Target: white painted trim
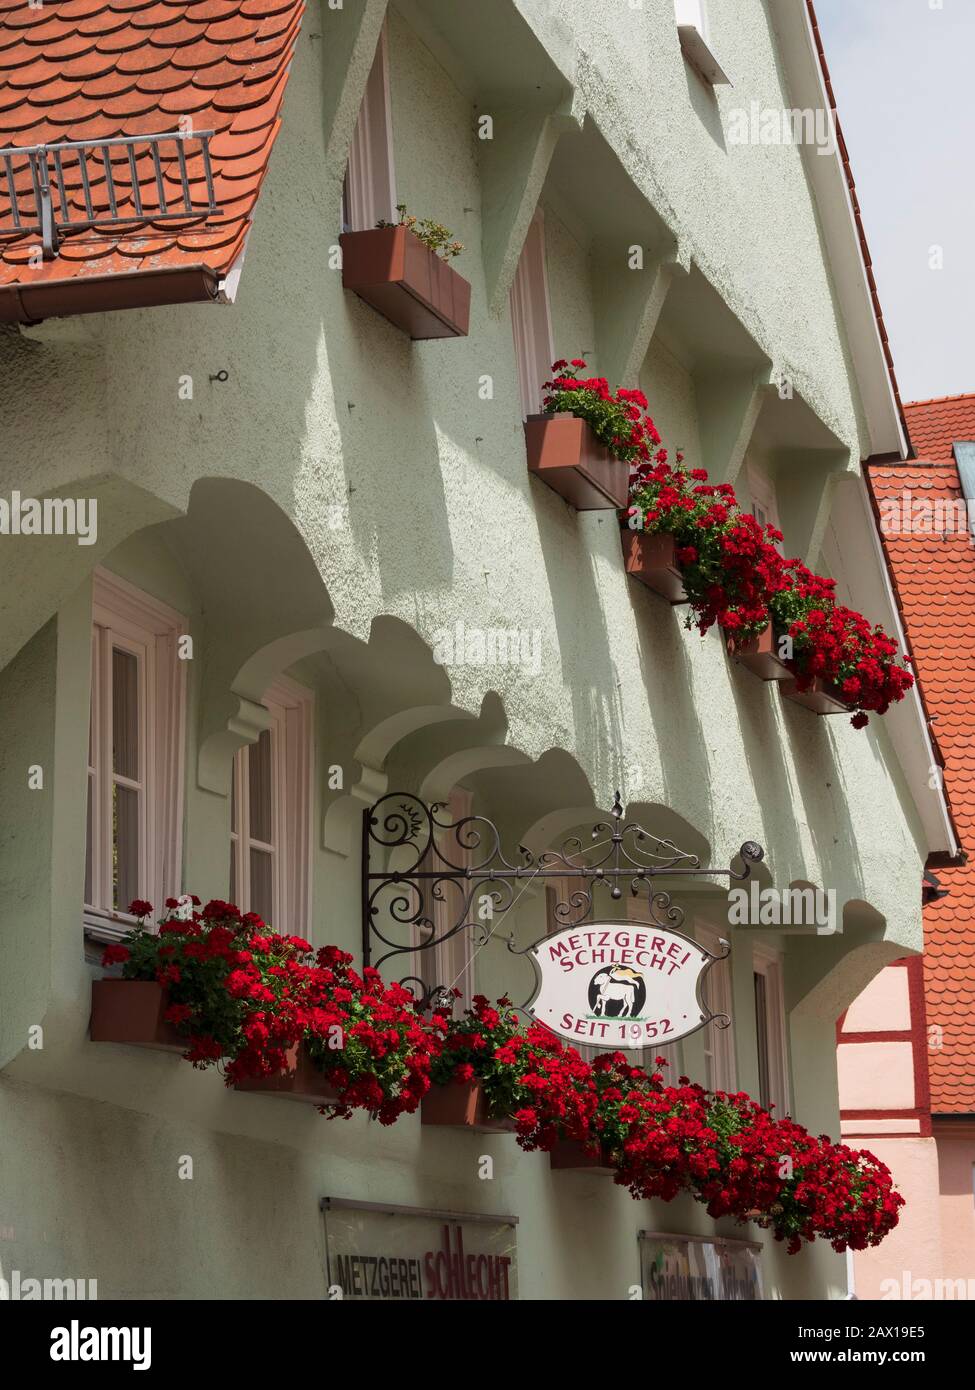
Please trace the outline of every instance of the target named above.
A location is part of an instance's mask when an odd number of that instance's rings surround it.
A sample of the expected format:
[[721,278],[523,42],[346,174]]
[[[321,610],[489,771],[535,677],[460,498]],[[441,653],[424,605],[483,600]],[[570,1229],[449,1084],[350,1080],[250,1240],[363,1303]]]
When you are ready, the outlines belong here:
[[794,108],[828,111],[834,146],[828,155],[809,143],[800,146],[805,171],[817,208],[829,267],[835,286],[835,297],[844,321],[857,384],[866,417],[870,443],[864,455],[895,453],[906,458],[907,446],[874,309],[848,185],[836,137],[835,117],[830,107],[807,6],[800,0],[775,7],[775,30]]
[[[937,764],[934,747],[917,682],[901,704],[910,711],[922,741],[928,768],[928,779],[912,777],[908,758],[899,746],[898,752],[923,821],[929,820],[928,811],[931,795],[935,795],[944,845],[932,836],[931,850],[947,849],[951,855],[957,854],[960,847],[954,833],[943,782],[936,790],[930,787],[930,770]],[[907,641],[869,494],[867,481],[861,474],[857,481],[857,491],[871,540],[873,552],[880,571],[889,609],[888,622],[902,649],[907,651]],[[895,724],[892,728],[892,739],[897,747],[898,741]],[[884,718],[890,720],[897,707]]]
[[[859,608],[873,621],[881,622],[906,650],[906,640],[865,479],[860,475],[852,475],[837,486],[822,549],[825,571],[834,575],[853,606]],[[927,851],[958,853],[958,844],[953,832],[944,787],[931,785],[932,771],[936,764],[934,748],[920,696],[916,686],[882,717],[874,717],[891,741],[923,828]],[[860,505],[847,494],[852,488]]]

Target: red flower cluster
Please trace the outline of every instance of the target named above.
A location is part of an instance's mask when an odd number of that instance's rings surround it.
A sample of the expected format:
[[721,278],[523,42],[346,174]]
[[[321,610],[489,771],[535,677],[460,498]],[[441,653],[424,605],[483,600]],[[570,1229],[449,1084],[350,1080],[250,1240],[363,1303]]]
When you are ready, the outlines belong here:
[[[430,1058],[439,1048],[439,1037],[420,1020],[411,995],[398,985],[386,987],[375,970],[366,969],[361,976],[351,969],[351,956],[331,946],[314,954],[307,940],[273,933],[256,913],[241,915],[235,905],[214,899],[198,912],[199,899],[188,899],[192,909],[187,917],[181,900],[169,899],[157,934],[139,925],[121,945],[106,948],[102,964],[123,964],[123,978],[164,983],[170,1001],[165,1018],[188,1036],[186,1059],[201,1067],[222,1061],[228,1086],[244,1078],[278,1075],[293,1065],[296,1048],[306,1045],[313,1060],[337,1090],[338,1101],[329,1114],[346,1116],[361,1107],[386,1124],[415,1109],[429,1085]],[[137,901],[129,910],[144,918],[151,916],[151,905]]]
[[687,1192],[706,1205],[711,1216],[731,1215],[741,1222],[752,1220],[767,1227],[794,1252],[817,1236],[829,1240],[837,1250],[875,1245],[896,1225],[903,1200],[893,1189],[890,1171],[872,1155],[816,1138],[790,1119],[777,1119],[743,1094],[712,1093],[682,1077],[677,1086],[665,1085],[661,1071],[648,1073],[618,1052],[603,1055],[591,1064],[537,1023],[522,1032],[506,998],[494,1010],[481,995],[460,1019],[435,1016],[445,1041],[431,1073],[436,1083],[479,1080],[493,1114],[513,1116],[522,1148],[549,1150],[561,1139],[578,1141],[616,1170],[614,1179],[636,1198],[669,1200]]
[[868,711],[883,714],[911,688],[915,677],[898,661],[899,647],[879,626],[872,627],[862,615],[835,602],[835,581],[812,573],[798,559],[784,560],[776,546],[783,535],[770,525],[763,530],[754,518],[741,510],[731,484],[709,484],[704,469],[685,470],[680,453],[674,466],[664,457],[638,467],[631,485],[630,506],[621,516],[621,524],[653,533],[662,532],[675,537],[675,559],[681,571],[694,622],[703,635],[715,623],[741,640],[756,636],[772,623],[776,638],[789,637],[792,651],[784,658],[803,690],[817,677],[839,687],[842,697],[856,712],[851,722],[859,729],[868,722]]
[[569,362],[561,358],[552,365],[553,380],[543,383],[543,408],[548,413],[570,413],[586,421],[595,434],[619,461],[631,464],[650,460],[654,449],[660,444],[660,437],[650,416],[646,414],[648,403],[646,396],[638,389],[619,388],[612,394],[606,379],[601,377],[579,377],[577,373],[587,369],[586,361],[577,358]]
[[793,641],[792,665],[800,688],[807,688],[816,676],[839,688],[845,700],[858,709],[852,723],[859,728],[868,722],[867,710],[883,715],[891,704],[901,700],[914,683],[913,674],[897,662],[899,647],[879,625],[872,627],[861,614],[835,601],[835,581],[814,574],[796,558],[786,564],[786,585],[769,601],[777,632],[785,632]]
[[187,1058],[199,1067],[222,1061],[228,1082],[285,1071],[296,1047],[302,1045],[338,1092],[331,1116],[364,1109],[386,1125],[415,1110],[432,1083],[480,1082],[493,1115],[512,1117],[523,1149],[550,1150],[559,1140],[576,1140],[616,1169],[615,1180],[639,1199],[691,1193],[714,1216],[729,1215],[768,1226],[795,1251],[818,1235],[839,1250],[876,1244],[896,1225],[902,1200],[893,1190],[889,1170],[871,1155],[815,1138],[790,1119],[778,1120],[743,1094],[711,1093],[681,1077],[675,1088],[614,1052],[591,1064],[537,1022],[522,1029],[507,997],[492,1006],[483,995],[457,1020],[440,1010],[425,1020],[404,988],[384,985],[376,970],[353,971],[349,954],[331,945],[313,954],[308,941],[272,932],[255,913],[241,916],[234,905],[213,900],[198,912],[198,899],[169,900],[157,934],[141,926],[104,952],[104,964],[122,964],[124,978],[162,982],[171,1000],[165,1017],[188,1036]]

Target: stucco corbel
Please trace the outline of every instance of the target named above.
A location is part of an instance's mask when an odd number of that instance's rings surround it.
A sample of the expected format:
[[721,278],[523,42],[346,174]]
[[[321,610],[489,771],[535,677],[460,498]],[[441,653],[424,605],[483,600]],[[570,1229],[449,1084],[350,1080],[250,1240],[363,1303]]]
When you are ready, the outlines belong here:
[[339,9],[322,4],[315,25],[321,29],[322,117],[326,156],[326,168],[340,179],[344,174],[353,133],[388,6],[388,0],[345,0]]
[[236,711],[227,719],[225,727],[206,738],[201,745],[198,757],[197,779],[200,787],[223,796],[229,795],[233,758],[239,748],[255,742],[271,724],[271,715],[264,706],[242,697],[236,697]]
[[781,523],[789,539],[789,553],[798,554],[809,567],[816,567],[834,501],[836,488],[846,479],[856,481],[858,474],[852,471],[849,451],[791,450],[779,465],[776,482],[776,493]]
[[482,252],[489,311],[497,317],[503,312],[531,220],[536,208],[558,140],[565,131],[580,130],[586,113],[576,93],[553,111],[514,107],[485,107],[482,114],[492,117],[492,138],[479,140],[482,205]]
[[701,462],[713,482],[732,482],[739,472],[766,396],[775,389],[777,377],[773,369],[765,367],[758,371],[752,367],[737,370],[723,367],[695,374],[695,383],[701,446]]
[[345,856],[351,854],[357,845],[362,812],[391,790],[385,763],[395,747],[405,738],[437,723],[474,720],[476,716],[449,705],[416,706],[399,711],[380,721],[361,738],[354,751],[354,760],[360,767],[359,778],[346,794],[337,797],[327,806],[322,823],[323,847]]
[[601,371],[614,384],[633,385],[637,381],[668,293],[674,280],[687,275],[690,267],[690,256],[679,247],[636,267],[631,267],[626,248],[616,248],[611,262],[609,255],[602,256],[595,269],[596,337],[597,358]]

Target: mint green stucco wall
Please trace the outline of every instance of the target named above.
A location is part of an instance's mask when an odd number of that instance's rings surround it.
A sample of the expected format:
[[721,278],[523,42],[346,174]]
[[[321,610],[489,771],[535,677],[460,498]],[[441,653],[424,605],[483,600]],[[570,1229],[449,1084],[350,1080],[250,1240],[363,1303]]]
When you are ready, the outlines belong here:
[[[0,1216],[0,1262],[36,1275],[97,1277],[101,1297],[322,1296],[321,1195],[518,1214],[521,1296],[623,1298],[638,1279],[637,1230],[711,1230],[701,1208],[640,1206],[601,1177],[551,1173],[543,1156],[522,1154],[511,1139],[424,1131],[414,1117],[384,1131],[361,1120],[332,1124],[296,1105],[227,1093],[219,1080],[169,1057],[87,1042],[90,976],[81,936],[91,566],[102,563],[185,613],[196,646],[188,693],[184,885],[204,897],[227,892],[229,800],[199,777],[200,746],[227,726],[237,674],[274,639],[314,631],[283,663],[317,690],[312,939],[358,949],[357,812],[388,785],[421,785],[443,759],[467,750],[464,781],[512,836],[563,810],[568,829],[609,806],[615,787],[648,818],[673,812],[725,865],[746,837],[762,841],[777,886],[799,880],[834,887],[847,915],[842,939],[784,937],[795,1113],[812,1129],[837,1131],[832,1021],[882,962],[921,945],[917,886],[925,848],[885,730],[816,719],[730,664],[716,633],[702,640],[668,607],[624,578],[614,516],[577,514],[527,475],[508,312],[492,314],[485,268],[505,263],[505,219],[481,204],[484,178],[505,179],[505,152],[479,150],[473,115],[491,107],[491,72],[504,98],[505,51],[483,53],[483,83],[426,32],[439,4],[404,5],[389,21],[397,190],[410,207],[448,223],[468,248],[456,266],[473,285],[469,338],[414,345],[350,294],[330,266],[347,145],[383,6],[347,0],[343,12],[309,7],[234,307],[198,306],[96,317],[2,339],[2,453],[8,490],[99,496],[100,545],[86,549],[64,540],[2,541],[2,831],[0,842]],[[519,7],[553,57],[538,70],[544,88],[558,65],[644,197],[646,224],[696,266],[669,294],[639,375],[667,441],[733,458],[755,366],[735,356],[744,334],[759,357],[788,371],[851,468],[861,456],[861,424],[811,202],[796,150],[722,149],[716,115],[734,96],[707,92],[681,60],[668,5],[567,4]],[[619,358],[626,349],[599,321],[604,262],[614,254],[606,203],[590,210],[556,151],[543,201],[556,351]],[[741,100],[786,101],[765,4],[746,0],[732,21],[715,5],[714,40]],[[457,622],[541,631],[542,669],[436,666],[429,651],[437,630]],[[782,1297],[833,1297],[845,1289],[844,1260],[819,1248],[789,1260],[777,1246],[766,1254],[766,1283]],[[749,942],[736,941],[739,1082],[756,1089]],[[519,932],[540,931],[542,904],[536,897],[519,914]],[[26,768],[45,765],[44,791],[26,792]],[[504,965],[492,957],[484,987],[508,984]],[[476,1161],[494,1155],[494,1181],[477,1180]],[[43,1024],[44,1049],[26,1049],[28,1028]],[[180,1156],[194,1157],[193,1182],[177,1180]],[[329,766],[343,767],[344,791],[327,789]],[[721,900],[694,905],[721,924]],[[193,401],[177,398],[183,376],[193,376]],[[499,13],[517,29],[517,8],[498,0]],[[687,1044],[685,1065],[700,1065],[699,1041]],[[482,375],[493,377],[493,400],[478,397]],[[729,403],[715,382],[737,382]]]

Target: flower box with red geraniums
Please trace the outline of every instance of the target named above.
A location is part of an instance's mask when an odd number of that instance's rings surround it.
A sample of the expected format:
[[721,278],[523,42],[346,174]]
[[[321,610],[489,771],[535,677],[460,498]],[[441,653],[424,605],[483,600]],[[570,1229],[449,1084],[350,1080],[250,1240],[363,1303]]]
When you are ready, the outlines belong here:
[[284,1070],[263,1076],[253,1077],[243,1077],[234,1083],[234,1090],[247,1093],[259,1093],[281,1097],[322,1107],[334,1107],[340,1104],[339,1090],[329,1082],[324,1072],[315,1065],[306,1044],[302,1042],[287,1048]]
[[[743,1095],[711,1093],[681,1077],[676,1087],[630,1063],[622,1052],[603,1055],[591,1064],[536,1022],[522,1030],[507,999],[494,1010],[481,995],[459,1020],[439,1011],[427,1022],[401,986],[385,986],[375,970],[353,971],[349,954],[328,946],[313,956],[306,941],[273,933],[253,914],[242,918],[233,905],[212,901],[200,913],[189,897],[167,902],[174,915],[162,919],[158,935],[141,926],[106,951],[106,963],[122,964],[125,980],[107,982],[132,991],[153,983],[170,996],[162,1019],[187,1036],[187,1058],[200,1067],[223,1061],[228,1084],[298,1070],[309,1061],[336,1095],[321,1107],[334,1117],[362,1108],[385,1124],[417,1109],[433,1078],[440,1086],[480,1081],[491,1121],[510,1116],[522,1149],[558,1152],[552,1166],[580,1165],[580,1148],[639,1199],[670,1200],[684,1191],[706,1205],[710,1215],[761,1222],[794,1253],[806,1240],[827,1239],[837,1251],[877,1245],[896,1224],[901,1201],[886,1167],[873,1156],[811,1135],[789,1118],[777,1119]],[[148,918],[152,907],[136,902],[129,911]],[[316,1092],[316,1103],[333,1092]]]
[[528,470],[578,511],[617,509],[625,498],[628,479],[626,470],[599,441],[585,421],[567,413],[530,415],[525,423]]
[[471,286],[446,260],[463,249],[444,228],[427,220],[419,222],[401,207],[399,224],[379,223],[375,229],[341,234],[343,288],[351,290],[414,340],[468,336]]
[[914,683],[913,674],[898,661],[899,646],[879,625],[872,626],[860,613],[835,601],[835,580],[815,574],[795,558],[785,564],[785,585],[769,600],[777,630],[791,638],[793,655],[789,665],[796,682],[782,689],[784,697],[822,714],[856,710],[851,723],[858,728],[867,725],[870,711],[883,715],[891,704],[902,699]]
[[155,982],[117,979],[101,979],[92,982],[92,1006],[90,1036],[92,1041],[120,1043],[164,1051],[182,1053],[187,1050],[188,1041],[167,1018],[170,1002],[165,986]]
[[[674,539],[674,562],[680,572],[691,608],[687,626],[696,625],[703,635],[717,622],[750,668],[764,679],[787,680],[783,695],[822,714],[855,710],[851,723],[858,729],[868,724],[869,712],[883,714],[911,688],[914,676],[898,660],[898,645],[878,626],[871,626],[861,614],[836,602],[835,581],[812,573],[799,559],[784,559],[776,547],[782,533],[741,511],[731,484],[710,485],[705,469],[685,470],[680,452],[672,466],[665,449],[659,449],[650,462],[638,465],[621,525],[655,536],[664,534]],[[781,648],[786,638],[791,646],[788,655]]]
[[493,1007],[484,995],[477,995],[461,1016],[455,1019],[444,1006],[435,1011],[430,1022],[440,1041],[430,1067],[432,1085],[421,1103],[421,1120],[424,1125],[452,1126],[492,1132],[512,1132],[516,1128],[514,1113],[524,1093],[518,1090],[516,1069],[507,1054],[520,1035],[520,1024],[506,996]]
[[483,1084],[480,1080],[463,1081],[456,1079],[445,1085],[433,1084],[423,1097],[421,1104],[421,1122],[424,1126],[451,1127],[491,1133],[512,1133],[515,1127],[512,1119],[503,1117],[496,1118],[491,1115]]
[[550,1167],[554,1171],[585,1171],[593,1173],[614,1176],[617,1170],[609,1154],[591,1150],[578,1140],[559,1139],[549,1152]]
[[682,574],[676,562],[674,537],[663,534],[652,535],[641,531],[625,528],[621,532],[625,572],[674,605],[685,603],[687,599]]
[[400,1114],[415,1111],[429,1085],[430,1058],[440,1045],[437,1033],[424,1025],[409,993],[397,985],[386,987],[376,971],[367,969],[360,976],[350,968],[351,955],[329,946],[314,955],[307,940],[273,933],[255,913],[242,916],[234,905],[215,900],[198,912],[198,898],[167,899],[168,912],[154,933],[144,926],[152,905],[136,901],[129,910],[143,921],[119,945],[106,948],[104,963],[123,965],[124,982],[151,981],[167,990],[170,1002],[164,1016],[186,1038],[185,1057],[199,1067],[222,1063],[227,1086],[254,1079],[262,1084],[257,1089],[303,1098],[327,1107],[330,1115],[348,1117],[354,1109],[365,1109],[382,1123],[392,1123]]
[[647,539],[659,546],[666,545],[691,610],[686,620],[686,627],[696,626],[703,636],[716,623],[742,643],[760,634],[770,623],[768,596],[780,584],[784,562],[771,541],[782,537],[771,527],[765,533],[754,518],[740,510],[731,484],[709,485],[705,469],[685,469],[680,451],[672,465],[666,449],[660,448],[650,461],[638,466],[630,488],[629,505],[620,517],[626,547],[628,532]]
[[792,673],[786,663],[778,654],[773,626],[771,622],[756,636],[743,638],[726,633],[727,650],[735,662],[766,682],[787,681],[792,680]]
[[571,364],[561,359],[553,364],[553,379],[543,384],[543,414],[529,416],[525,426],[528,469],[578,510],[619,509],[626,501],[631,465],[650,458],[650,449],[660,442],[652,421],[645,413],[647,402],[642,392],[619,387],[613,395],[605,378],[584,378],[577,374],[587,368],[583,359],[573,359]]
[[848,714],[852,708],[850,702],[845,699],[839,687],[818,677],[806,677],[804,682],[793,677],[784,681],[780,688],[782,697],[819,715]]

